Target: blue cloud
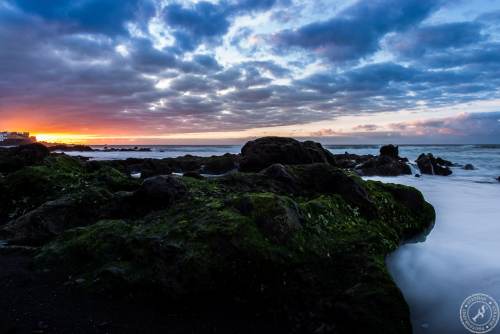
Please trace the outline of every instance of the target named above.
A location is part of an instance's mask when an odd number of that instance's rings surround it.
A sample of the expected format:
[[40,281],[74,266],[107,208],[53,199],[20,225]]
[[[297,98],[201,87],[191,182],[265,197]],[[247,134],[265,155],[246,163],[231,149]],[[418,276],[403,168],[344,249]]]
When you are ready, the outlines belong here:
[[392,0],[376,0],[374,1],[360,1],[342,11],[332,18],[326,21],[312,23],[295,30],[285,30],[275,35],[274,39],[278,47],[298,48],[313,51],[335,62],[340,62],[359,59],[378,50],[379,46],[379,40],[389,32],[404,30],[422,21],[434,10],[438,8],[440,1],[432,0],[410,0],[406,1]]
[[107,34],[111,35],[122,34],[126,32],[125,23],[133,19],[141,18],[145,20],[153,15],[155,10],[153,2],[149,0],[83,0],[79,1],[69,0],[6,0],[10,3],[20,9],[30,14],[38,16],[48,21],[58,24],[60,29],[67,31],[78,31]]
[[444,50],[440,52],[435,52],[424,57],[417,59],[422,65],[433,68],[451,68],[460,66],[467,67],[489,66],[490,70],[498,69],[500,65],[500,43],[494,42],[486,42],[488,43],[475,44],[468,48],[461,49],[460,51],[452,50]]
[[419,57],[428,52],[450,48],[459,48],[467,45],[479,43],[487,37],[481,34],[482,25],[476,22],[456,22],[420,27],[407,32],[395,35],[388,39],[387,43],[389,47],[394,51],[405,57]]
[[229,27],[230,23],[227,17],[227,13],[224,7],[203,1],[198,3],[191,8],[185,7],[179,4],[171,4],[165,7],[164,12],[164,16],[167,23],[170,27],[176,28],[182,30],[191,34],[193,38],[197,38],[219,36],[226,32]]
[[205,1],[201,1],[189,6],[183,5],[179,3],[173,3],[166,6],[163,10],[163,16],[169,27],[175,29],[174,35],[176,40],[176,47],[173,49],[178,52],[193,51],[200,43],[215,44],[220,41],[221,37],[226,34],[231,24],[231,21],[235,16],[269,9],[279,2],[281,4],[285,4],[289,2],[288,0],[244,0],[233,3],[225,1],[216,4]]

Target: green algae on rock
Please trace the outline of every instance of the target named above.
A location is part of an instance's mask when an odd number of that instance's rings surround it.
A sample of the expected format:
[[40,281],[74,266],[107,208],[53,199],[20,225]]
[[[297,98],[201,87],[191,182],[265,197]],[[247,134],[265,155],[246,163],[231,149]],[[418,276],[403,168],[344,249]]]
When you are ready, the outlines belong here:
[[111,213],[106,220],[69,230],[42,248],[36,259],[40,268],[52,267],[67,270],[71,275],[84,277],[90,290],[159,298],[166,307],[175,305],[175,313],[202,313],[209,308],[275,323],[284,332],[361,333],[374,328],[383,333],[411,333],[407,304],[385,268],[384,257],[397,248],[400,243],[428,229],[434,221],[434,211],[417,190],[408,187],[363,180],[324,163],[278,167],[279,172],[236,173],[214,179],[176,178],[188,192],[161,206],[156,205],[148,212],[116,220]]

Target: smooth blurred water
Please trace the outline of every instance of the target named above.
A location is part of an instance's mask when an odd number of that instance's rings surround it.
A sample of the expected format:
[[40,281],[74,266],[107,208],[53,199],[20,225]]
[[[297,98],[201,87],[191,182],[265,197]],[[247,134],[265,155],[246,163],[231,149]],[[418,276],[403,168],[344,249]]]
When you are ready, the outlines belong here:
[[[423,175],[420,179],[413,176],[387,177],[375,177],[369,178],[388,182],[405,184],[418,188],[436,209],[437,217],[435,226],[424,242],[405,244],[387,258],[388,269],[403,293],[410,307],[414,333],[425,334],[469,333],[461,324],[459,318],[459,309],[464,299],[473,293],[486,293],[500,303],[500,183],[494,179],[500,175],[500,146],[463,145],[455,146],[436,146],[400,146],[400,155],[413,161],[420,154],[429,152],[458,164],[472,163],[477,169],[469,171],[454,166],[452,175],[447,177]],[[128,157],[153,158],[173,157],[188,154],[206,156],[240,152],[240,146],[163,146],[153,148],[153,152],[74,152],[73,155],[83,155],[97,159],[123,159]],[[379,145],[367,146],[327,146],[333,153],[378,154]],[[500,334],[500,325],[491,332]]]
[[[388,269],[403,293],[410,307],[414,333],[470,333],[460,324],[459,311],[460,307],[465,298],[475,293],[486,293],[500,303],[500,183],[493,178],[500,176],[500,147],[458,146],[447,147],[435,146],[433,147],[403,147],[400,152],[411,159],[423,151],[430,152],[459,164],[472,163],[478,170],[466,171],[460,168],[453,168],[453,175],[448,177],[424,175],[420,178],[410,176],[369,178],[387,182],[400,183],[415,187],[421,191],[429,202],[435,207],[437,215],[435,226],[424,242],[405,244],[387,258]],[[500,333],[500,325],[493,329],[490,333]]]

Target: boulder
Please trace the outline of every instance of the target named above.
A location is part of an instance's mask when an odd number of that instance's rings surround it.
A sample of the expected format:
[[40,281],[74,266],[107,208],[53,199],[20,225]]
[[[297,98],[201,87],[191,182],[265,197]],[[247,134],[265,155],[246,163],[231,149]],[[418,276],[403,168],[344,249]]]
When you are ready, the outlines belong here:
[[213,175],[223,174],[231,171],[237,168],[236,163],[238,159],[238,155],[237,155],[227,153],[221,156],[214,156],[206,158],[201,158],[201,164],[202,162],[201,171],[204,174],[215,174]]
[[359,174],[363,176],[372,176],[376,175],[381,176],[389,176],[408,175],[412,175],[411,169],[408,165],[403,159],[399,158],[394,158],[389,155],[379,155],[381,156],[374,157],[360,164],[355,167],[355,171]]
[[466,170],[475,170],[475,167],[471,164],[467,164],[463,166],[463,169]]
[[249,142],[244,145],[241,151],[241,159],[239,169],[244,172],[258,172],[271,165],[277,163],[292,165],[298,164],[321,163],[334,162],[333,155],[319,144],[311,141],[301,142],[291,138],[277,137],[264,137]]
[[48,157],[50,153],[48,149],[42,144],[34,143],[36,144],[29,144],[7,149],[0,149],[0,173],[9,173],[20,169],[27,166],[36,165],[42,163],[46,157]]
[[134,193],[134,197],[137,206],[140,206],[146,208],[155,209],[166,208],[177,200],[182,198],[187,195],[187,187],[176,177],[168,175],[162,175],[160,176],[155,176],[144,180],[144,181],[140,188]]
[[169,158],[161,159],[162,163],[166,163],[171,169],[174,172],[180,173],[188,171],[200,171],[203,164],[202,159],[204,158],[200,157],[191,155],[187,155],[174,158]]
[[350,154],[347,152],[343,153],[345,154],[335,154],[333,155],[334,161],[332,164],[333,165],[340,168],[349,169],[353,169],[358,165],[374,158],[374,156],[372,155],[362,155]]
[[69,195],[43,204],[39,207],[16,219],[3,226],[0,230],[0,237],[7,239],[13,244],[34,245],[41,245],[56,236],[71,228],[90,225],[95,223],[103,214],[103,205],[111,198],[110,194],[104,191],[90,190],[81,194]]
[[500,176],[495,179],[499,182],[500,182]]
[[234,205],[243,215],[252,217],[263,234],[275,243],[286,243],[296,232],[302,228],[302,224],[303,218],[296,202],[287,197],[271,194],[256,194],[243,196],[237,199]]
[[450,167],[454,166],[454,162],[453,164],[452,162],[441,158],[442,157],[437,157],[436,159],[436,163],[439,165],[443,166]]
[[426,154],[422,154],[418,157],[416,161],[419,168],[422,174],[436,175],[447,176],[453,173],[449,167],[453,164],[446,160],[440,158],[436,158],[430,153]]
[[281,164],[274,164],[261,171],[260,173],[268,177],[285,183],[292,184],[296,184],[297,181],[294,176],[290,174],[285,166]]
[[395,146],[391,144],[390,145],[386,145],[381,147],[380,150],[380,156],[386,156],[397,159],[399,158],[399,150],[398,146]]
[[291,167],[290,170],[292,172],[297,183],[297,188],[306,193],[338,194],[347,202],[351,204],[355,207],[359,207],[367,217],[371,217],[376,214],[376,209],[366,190],[357,179],[348,176],[340,170],[328,164],[322,164],[318,163],[301,166]]

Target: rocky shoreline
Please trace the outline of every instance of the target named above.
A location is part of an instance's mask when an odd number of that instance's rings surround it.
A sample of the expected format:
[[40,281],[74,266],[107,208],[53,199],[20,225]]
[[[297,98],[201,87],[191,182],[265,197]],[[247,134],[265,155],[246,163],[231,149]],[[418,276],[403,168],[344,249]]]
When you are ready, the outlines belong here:
[[[33,262],[33,276],[49,272],[53,282],[65,279],[70,291],[82,291],[91,296],[105,296],[117,304],[124,298],[142,303],[153,304],[178,319],[179,333],[195,332],[184,319],[202,319],[210,329],[198,332],[262,332],[268,330],[285,333],[363,333],[372,328],[385,333],[411,333],[408,306],[386,270],[384,259],[404,241],[428,230],[434,222],[435,211],[417,190],[404,186],[363,180],[357,175],[396,175],[408,173],[407,165],[394,146],[382,148],[380,156],[333,155],[316,142],[300,142],[287,138],[266,137],[247,143],[240,154],[205,158],[190,156],[157,160],[151,159],[130,159],[118,161],[91,161],[50,152],[45,146],[34,144],[0,151],[0,239],[8,241],[0,249],[11,252],[25,252]],[[47,319],[47,326],[60,329],[61,321]],[[105,332],[128,332],[111,326]],[[242,323],[253,323],[253,327],[241,328]],[[206,178],[204,174],[221,175],[215,178]],[[441,163],[428,158],[430,164]],[[140,179],[130,176],[139,173]]]

